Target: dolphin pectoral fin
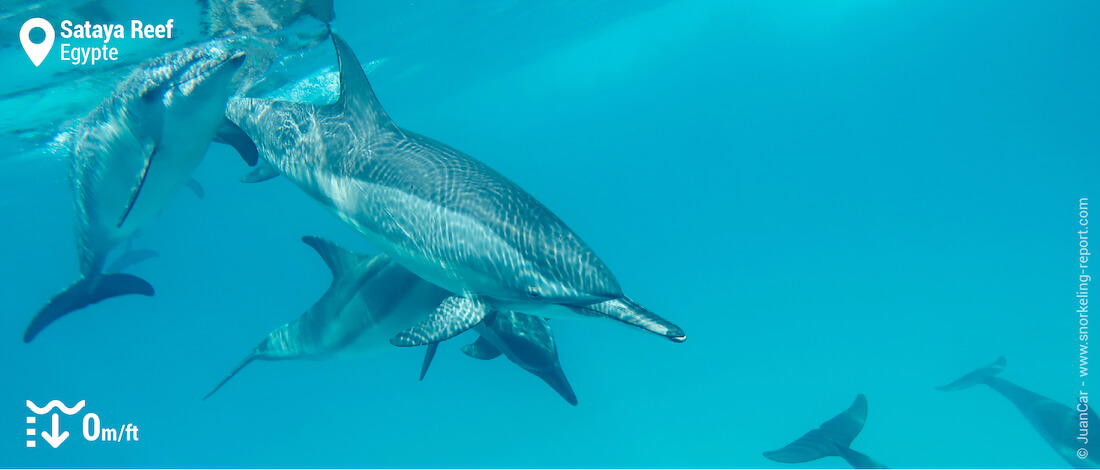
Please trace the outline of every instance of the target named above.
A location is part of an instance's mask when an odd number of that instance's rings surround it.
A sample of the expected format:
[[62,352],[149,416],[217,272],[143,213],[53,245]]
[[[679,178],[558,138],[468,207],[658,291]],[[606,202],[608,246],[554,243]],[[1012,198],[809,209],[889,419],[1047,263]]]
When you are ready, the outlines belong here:
[[937,388],[942,391],[954,391],[961,390],[976,385],[984,383],[999,374],[1004,368],[1006,364],[1006,360],[1003,355],[990,365],[973,371],[951,383]]
[[214,141],[227,144],[233,147],[249,166],[256,166],[259,159],[257,147],[253,140],[238,126],[233,122],[225,118],[216,131],[216,137]]
[[861,430],[866,419],[867,411],[867,401],[865,396],[860,394],[849,408],[840,414],[821,425],[819,429],[812,430],[795,441],[780,449],[763,453],[764,457],[782,463],[802,463],[830,456],[844,456],[852,441]]
[[422,382],[428,370],[436,352],[439,343],[432,343],[427,346],[422,364],[419,380]]
[[130,197],[124,212],[117,222],[116,228],[121,227],[132,210],[147,178],[150,167],[156,152],[155,145],[151,144],[146,148],[146,156],[143,168],[138,181],[133,189]]
[[185,186],[194,193],[196,197],[200,199],[204,199],[205,191],[203,187],[195,178],[190,178],[185,182]]
[[466,345],[461,349],[463,353],[472,358],[483,360],[491,360],[501,355],[501,352],[487,340],[483,337],[479,337],[478,340],[473,343]]
[[203,398],[202,400],[206,400],[216,392],[247,365],[258,357],[257,353],[254,351],[248,356],[230,373],[207,394]]
[[280,172],[271,164],[264,160],[259,160],[255,168],[250,172],[240,177],[239,181],[243,183],[256,183],[266,181],[274,178],[280,176]]
[[619,298],[582,306],[568,306],[571,310],[582,315],[610,318],[666,337],[675,342],[682,342],[686,341],[686,335],[681,328],[657,315],[628,298],[624,296]]
[[443,300],[437,309],[429,314],[427,318],[412,328],[399,333],[389,340],[392,345],[400,347],[419,346],[446,340],[455,336],[473,327],[483,320],[490,310],[489,304],[478,298],[451,296]]
[[32,319],[25,332],[23,339],[25,343],[29,343],[45,328],[56,320],[69,313],[108,298],[129,294],[154,295],[154,289],[149,283],[135,276],[127,274],[106,274],[91,278],[84,278],[71,285],[63,291],[52,298]]

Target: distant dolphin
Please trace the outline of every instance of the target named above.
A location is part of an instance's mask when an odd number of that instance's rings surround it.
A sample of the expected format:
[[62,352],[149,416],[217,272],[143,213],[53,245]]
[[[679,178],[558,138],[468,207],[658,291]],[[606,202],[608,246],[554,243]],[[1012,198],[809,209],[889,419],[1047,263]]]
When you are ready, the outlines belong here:
[[839,456],[854,468],[887,468],[864,454],[851,449],[851,443],[862,429],[866,420],[868,407],[866,397],[861,393],[848,409],[790,444],[778,450],[762,453],[766,458],[783,463],[803,463],[830,456]]
[[188,180],[191,172],[200,162],[218,127],[224,123],[225,104],[231,91],[229,83],[245,56],[219,42],[212,42],[165,55],[142,64],[109,97],[62,138],[70,152],[72,164],[71,178],[77,214],[77,246],[81,279],[52,298],[32,319],[24,334],[24,341],[29,342],[48,325],[65,314],[110,297],[128,294],[154,295],[152,286],[140,278],[125,274],[103,274],[102,270],[109,252],[119,243],[129,238],[142,223],[161,210],[166,201]]
[[[1031,425],[1054,450],[1060,456],[1072,466],[1079,468],[1100,468],[1100,457],[1088,453],[1087,440],[1078,439],[1082,430],[1087,438],[1087,428],[1081,428],[1082,417],[1088,423],[1093,415],[1085,402],[1076,410],[1020,387],[1008,381],[995,377],[1005,368],[1006,360],[1003,356],[990,365],[971,372],[952,383],[938,388],[943,391],[958,391],[975,385],[984,384],[998,392],[1014,404]],[[1085,458],[1079,458],[1078,453],[1081,449],[1085,449]]]
[[[203,399],[208,398],[245,366],[256,359],[267,360],[306,359],[319,360],[392,347],[388,340],[393,334],[425,318],[450,293],[417,277],[384,254],[372,257],[351,252],[329,241],[315,237],[303,237],[303,241],[318,251],[333,272],[333,281],[323,296],[304,314],[272,332],[226,377]],[[485,336],[463,351],[474,357],[488,360],[501,352],[483,338],[490,337],[504,348],[513,362],[543,379],[571,403],[576,404],[576,399],[560,367],[552,333],[540,317],[506,314],[490,314],[488,326],[478,331]]]
[[[480,162],[444,144],[394,125],[378,102],[357,59],[345,41],[332,34],[340,66],[340,97],[333,105],[316,105],[250,98],[233,99],[227,107],[227,116],[257,144],[259,154],[306,192],[366,237],[371,243],[418,276],[453,293],[424,321],[390,340],[397,346],[417,346],[443,341],[476,325],[491,311],[521,311],[543,315],[542,307],[564,306],[566,312],[605,317],[601,309],[576,309],[625,298],[617,281],[606,266],[580,238],[544,206],[512,182]],[[614,318],[680,342],[687,338],[679,327],[649,312],[639,311]]]
[[[561,367],[552,331],[548,322],[543,318],[516,312],[492,312],[482,322],[473,328],[481,335],[478,340],[463,347],[462,352],[475,359],[490,360],[503,354],[512,362],[543,380],[572,405],[577,405],[577,398],[568,381]],[[426,354],[421,373],[422,380],[438,343],[433,343]]]

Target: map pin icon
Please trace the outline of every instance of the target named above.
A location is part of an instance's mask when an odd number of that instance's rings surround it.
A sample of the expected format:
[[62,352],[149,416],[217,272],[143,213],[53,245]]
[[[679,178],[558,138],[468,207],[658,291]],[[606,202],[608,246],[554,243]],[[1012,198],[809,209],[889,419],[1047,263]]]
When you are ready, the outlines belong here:
[[[20,41],[26,53],[37,68],[40,65],[50,51],[55,37],[55,32],[51,24],[46,20],[42,18],[33,18],[26,21],[22,26],[20,32]],[[30,31],[36,28],[41,28],[45,33],[45,38],[43,42],[36,44],[30,40]]]

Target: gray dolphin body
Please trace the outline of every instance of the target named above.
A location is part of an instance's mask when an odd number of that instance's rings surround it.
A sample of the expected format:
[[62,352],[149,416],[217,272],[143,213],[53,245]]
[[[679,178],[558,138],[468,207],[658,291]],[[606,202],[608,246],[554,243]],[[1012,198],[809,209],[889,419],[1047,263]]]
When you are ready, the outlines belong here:
[[[468,356],[481,360],[490,360],[503,355],[515,364],[543,380],[570,404],[576,406],[578,401],[561,367],[552,330],[548,322],[543,318],[518,312],[492,312],[480,323],[473,328],[480,336],[478,340],[463,347],[462,352]],[[421,372],[422,381],[434,356],[438,343],[432,343],[427,350]]]
[[[563,306],[574,313],[602,317],[611,306],[578,311],[590,306],[625,298],[614,276],[592,250],[554,214],[511,181],[474,159],[442,143],[398,127],[380,106],[357,60],[346,42],[333,35],[340,67],[340,97],[333,105],[315,105],[249,98],[230,100],[226,116],[238,125],[256,145],[263,158],[388,255],[421,278],[453,292],[426,321],[393,337],[392,343],[399,346],[425,345],[447,339],[479,323],[491,310],[531,312],[549,306]],[[678,341],[686,339],[681,328],[647,311],[634,309],[634,314],[614,318]]]
[[860,394],[848,409],[823,424],[817,429],[812,430],[792,443],[778,450],[766,452],[762,455],[771,460],[784,463],[803,463],[830,456],[840,456],[854,468],[887,468],[866,455],[851,449],[851,443],[862,429],[866,420],[868,407],[866,397]]
[[24,335],[24,341],[29,342],[46,326],[69,312],[114,296],[129,294],[153,295],[153,287],[140,278],[125,274],[102,274],[104,263],[110,251],[162,208],[167,200],[185,183],[202,158],[216,130],[224,121],[225,104],[231,91],[229,84],[233,75],[244,59],[243,54],[230,49],[220,42],[212,42],[165,55],[142,64],[103,102],[60,140],[71,153],[71,177],[77,217],[77,247],[81,279],[53,298],[33,318]]
[[[298,318],[273,331],[227,376],[204,399],[209,397],[245,366],[255,360],[313,359],[318,360],[392,347],[389,340],[394,334],[424,320],[450,293],[417,277],[384,254],[371,257],[346,250],[329,241],[314,237],[303,237],[304,241],[318,252],[333,272],[333,281],[323,296],[308,310]],[[478,329],[483,338],[463,349],[467,354],[480,359],[491,359],[504,352],[511,361],[543,379],[571,403],[576,404],[576,399],[561,369],[551,331],[543,319],[527,315],[503,312],[492,313]]]
[[1079,439],[1081,415],[1092,416],[1091,410],[1087,407],[1076,410],[1018,386],[1006,380],[996,377],[1006,365],[1006,360],[1003,356],[990,365],[976,370],[947,385],[937,388],[943,391],[956,391],[983,384],[988,386],[1002,395],[1014,404],[1032,426],[1056,453],[1072,466],[1078,468],[1100,468],[1100,458],[1093,454],[1086,454],[1086,458],[1079,458],[1077,452],[1081,449],[1091,450],[1087,439]]

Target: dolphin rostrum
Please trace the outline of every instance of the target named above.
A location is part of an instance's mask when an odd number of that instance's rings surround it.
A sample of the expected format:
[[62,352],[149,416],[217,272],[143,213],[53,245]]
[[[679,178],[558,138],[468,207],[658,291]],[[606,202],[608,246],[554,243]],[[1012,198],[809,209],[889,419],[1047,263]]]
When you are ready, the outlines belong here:
[[130,237],[138,227],[161,209],[169,198],[188,181],[190,174],[199,163],[219,126],[231,126],[224,118],[225,104],[231,92],[230,82],[245,56],[220,42],[209,42],[162,56],[140,65],[107,99],[58,140],[69,150],[72,162],[71,177],[77,217],[77,248],[81,278],[49,301],[32,319],[24,334],[24,341],[29,342],[53,321],[70,312],[111,297],[129,294],[154,295],[152,286],[138,277],[122,273],[103,274],[106,257],[116,245]]
[[975,385],[984,384],[1001,394],[1014,404],[1032,426],[1056,453],[1072,466],[1078,468],[1100,468],[1100,457],[1089,454],[1088,436],[1087,424],[1093,415],[1086,400],[1079,403],[1078,408],[1074,409],[1025,389],[996,376],[1005,368],[1006,359],[1002,356],[990,365],[971,372],[949,384],[937,388],[942,391],[958,391]]
[[[616,278],[590,248],[554,214],[511,181],[480,162],[445,144],[396,126],[378,102],[356,57],[343,40],[333,34],[340,70],[340,95],[333,105],[318,105],[252,98],[231,99],[226,114],[256,144],[259,154],[306,192],[415,275],[452,292],[426,320],[391,339],[396,346],[425,345],[445,340],[481,322],[490,311],[529,311],[557,305],[584,315],[606,317],[604,310],[619,311],[615,308],[596,308],[578,312],[582,308],[624,298]],[[644,310],[634,310],[635,315],[609,316],[680,342],[687,337],[679,327]]]
[[783,463],[803,463],[830,456],[840,456],[854,468],[887,468],[865,455],[850,448],[851,443],[862,429],[866,420],[868,407],[866,397],[861,393],[848,409],[823,424],[817,429],[812,430],[795,441],[778,450],[762,453],[767,459]]
[[[334,279],[323,296],[300,317],[276,329],[257,345],[249,355],[204,398],[208,398],[244,367],[255,359],[268,360],[307,359],[320,360],[391,347],[388,338],[426,318],[449,293],[435,285],[420,279],[384,254],[371,257],[349,251],[329,241],[315,237],[303,237],[303,241],[315,249],[331,269]],[[525,315],[517,316],[503,312],[491,314],[486,321],[490,326],[479,329],[483,337],[464,351],[475,358],[490,359],[504,350],[513,362],[543,379],[574,405],[576,399],[560,367],[552,333],[542,319]],[[502,348],[485,343],[486,336]]]

